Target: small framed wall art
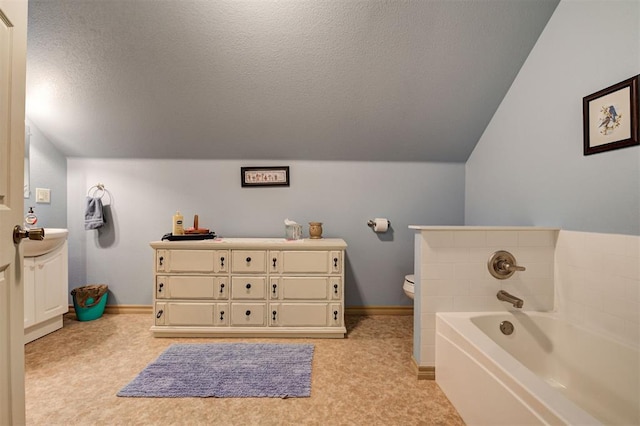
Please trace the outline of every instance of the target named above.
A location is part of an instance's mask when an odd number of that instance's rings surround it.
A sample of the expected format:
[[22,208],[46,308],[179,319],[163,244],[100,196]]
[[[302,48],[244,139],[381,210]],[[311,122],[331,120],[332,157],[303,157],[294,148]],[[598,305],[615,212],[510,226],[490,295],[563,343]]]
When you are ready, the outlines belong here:
[[639,74],[631,78],[599,91],[583,98],[584,156],[636,145],[640,145],[640,132],[638,126],[638,84]]
[[255,187],[278,186],[289,186],[289,166],[283,166],[279,167],[241,167],[241,183],[242,187]]

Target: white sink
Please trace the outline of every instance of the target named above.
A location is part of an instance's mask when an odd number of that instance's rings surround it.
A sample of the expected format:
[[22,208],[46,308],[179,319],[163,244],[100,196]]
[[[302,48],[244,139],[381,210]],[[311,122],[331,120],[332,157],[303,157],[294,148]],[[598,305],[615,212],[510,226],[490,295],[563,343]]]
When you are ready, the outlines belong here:
[[42,255],[53,251],[64,243],[68,234],[68,230],[63,228],[44,228],[44,233],[45,235],[43,240],[35,240],[23,239],[21,243],[23,246],[23,251],[24,257],[33,257]]

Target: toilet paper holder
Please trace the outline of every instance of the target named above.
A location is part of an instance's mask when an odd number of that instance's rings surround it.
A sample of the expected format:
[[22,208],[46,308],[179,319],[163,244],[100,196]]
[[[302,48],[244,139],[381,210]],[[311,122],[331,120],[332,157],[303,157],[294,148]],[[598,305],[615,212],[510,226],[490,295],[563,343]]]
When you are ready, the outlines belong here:
[[[373,229],[375,225],[375,220],[370,220],[367,222],[367,226],[371,227]],[[390,226],[391,224],[389,220],[387,220],[387,225]]]

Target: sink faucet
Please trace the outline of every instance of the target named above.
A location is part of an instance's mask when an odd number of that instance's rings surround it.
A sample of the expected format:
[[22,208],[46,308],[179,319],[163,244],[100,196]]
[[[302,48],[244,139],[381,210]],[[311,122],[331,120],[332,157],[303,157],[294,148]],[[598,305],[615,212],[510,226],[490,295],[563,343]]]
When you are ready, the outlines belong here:
[[510,303],[516,308],[522,308],[524,303],[522,299],[516,297],[503,290],[499,290],[497,294],[497,298],[502,301],[504,301]]

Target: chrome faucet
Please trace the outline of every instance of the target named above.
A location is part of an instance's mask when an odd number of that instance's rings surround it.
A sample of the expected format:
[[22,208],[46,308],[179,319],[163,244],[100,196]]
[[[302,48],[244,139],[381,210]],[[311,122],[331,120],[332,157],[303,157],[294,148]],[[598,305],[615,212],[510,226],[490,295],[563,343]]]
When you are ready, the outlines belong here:
[[499,290],[497,294],[497,298],[502,301],[504,301],[510,303],[516,308],[522,308],[524,303],[522,299],[516,297],[503,290]]

